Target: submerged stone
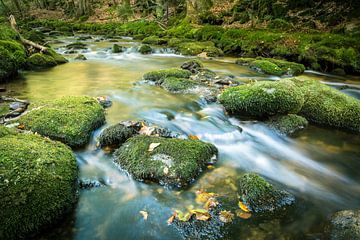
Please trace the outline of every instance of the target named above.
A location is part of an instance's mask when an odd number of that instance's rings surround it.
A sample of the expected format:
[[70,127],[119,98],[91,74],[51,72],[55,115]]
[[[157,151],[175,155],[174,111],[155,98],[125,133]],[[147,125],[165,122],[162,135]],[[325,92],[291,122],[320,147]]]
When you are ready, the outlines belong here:
[[189,140],[166,138],[140,135],[131,138],[122,145],[115,153],[115,162],[119,164],[122,168],[126,170],[137,180],[148,180],[157,182],[162,184],[173,185],[180,187],[186,186],[205,168],[207,164],[213,163],[216,159],[217,151],[216,147],[211,144],[196,140]]
[[308,121],[304,117],[294,114],[289,114],[287,115],[286,115],[271,117],[266,123],[272,128],[280,134],[286,135],[290,135],[295,133],[296,132],[305,128],[308,126]]
[[229,113],[238,115],[242,115],[259,118],[262,118],[279,114],[298,113],[304,104],[304,97],[302,92],[292,81],[286,80],[281,80],[279,81],[265,81],[252,83],[234,87],[228,88],[220,95],[219,99]]
[[329,224],[326,228],[326,234],[328,238],[326,239],[335,240],[343,240],[356,239],[360,239],[360,210],[345,210],[336,213],[332,216]]
[[82,146],[88,142],[91,132],[103,124],[105,120],[104,108],[100,105],[96,99],[84,96],[78,97],[65,97],[55,100],[40,102],[34,104],[29,112],[19,119],[20,124],[24,125],[26,129],[65,143],[72,147],[77,147]]
[[281,209],[287,206],[292,205],[295,201],[294,196],[287,192],[282,190],[279,190],[274,187],[264,179],[258,175],[253,173],[245,174],[240,178],[239,183],[239,192],[240,200],[253,212],[258,213],[273,212]]
[[60,219],[64,214],[72,209],[76,201],[76,186],[77,170],[76,159],[70,148],[61,143],[50,140],[34,134],[20,134],[15,132],[0,125],[0,163],[1,167],[0,184],[0,202],[2,209],[0,212],[0,239],[13,239],[26,238]]
[[280,76],[285,75],[292,76],[296,76],[302,74],[305,70],[305,69],[304,65],[297,63],[281,60],[269,58],[241,58],[236,61],[236,64],[247,66],[259,72],[271,75]]

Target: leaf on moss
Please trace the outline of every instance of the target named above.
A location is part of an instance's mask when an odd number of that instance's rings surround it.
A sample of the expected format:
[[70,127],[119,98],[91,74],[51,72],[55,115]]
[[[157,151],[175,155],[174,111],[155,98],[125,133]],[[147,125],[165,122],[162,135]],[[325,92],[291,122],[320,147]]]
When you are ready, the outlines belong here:
[[154,151],[154,149],[158,147],[160,144],[161,143],[151,143],[149,146],[148,152],[149,151],[150,152]]
[[189,135],[188,138],[192,140],[200,140],[198,136],[194,135]]
[[145,135],[147,136],[151,136],[155,130],[155,129],[154,127],[144,126],[139,130],[139,134]]
[[238,205],[240,209],[244,211],[245,212],[251,212],[248,207],[248,206],[243,203],[244,202],[239,201]]
[[221,211],[219,215],[220,222],[221,221],[225,223],[229,223],[232,222],[234,218],[234,214],[232,212],[224,210],[225,211]]

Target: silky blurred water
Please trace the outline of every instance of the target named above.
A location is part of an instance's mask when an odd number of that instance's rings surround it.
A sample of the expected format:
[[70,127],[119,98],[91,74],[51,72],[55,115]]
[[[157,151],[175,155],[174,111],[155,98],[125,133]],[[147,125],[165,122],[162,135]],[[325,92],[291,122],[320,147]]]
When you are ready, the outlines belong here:
[[[172,215],[172,209],[183,209],[194,204],[195,191],[199,189],[216,192],[226,199],[225,206],[236,209],[237,199],[234,184],[242,172],[257,172],[279,187],[286,189],[297,197],[296,210],[285,216],[274,216],[270,219],[262,220],[251,219],[245,220],[238,218],[230,224],[224,238],[233,239],[285,239],[312,238],[322,231],[323,223],[326,218],[337,210],[360,208],[360,183],[360,136],[335,130],[311,126],[291,138],[280,136],[260,122],[232,118],[226,115],[221,105],[204,103],[195,96],[171,94],[155,86],[133,85],[148,71],[180,66],[187,58],[176,54],[170,49],[158,49],[152,55],[142,55],[137,52],[138,42],[120,37],[118,44],[128,47],[125,52],[117,54],[111,53],[112,42],[102,40],[98,42],[88,40],[89,48],[81,52],[89,59],[85,61],[71,60],[76,55],[67,55],[71,62],[48,70],[29,72],[23,72],[21,78],[5,86],[11,95],[32,101],[43,99],[52,99],[69,95],[109,96],[114,105],[107,110],[107,125],[94,132],[91,142],[86,148],[76,151],[80,172],[80,178],[98,180],[106,186],[89,190],[81,190],[78,204],[74,214],[59,226],[49,230],[38,238],[46,239],[182,239],[181,234],[173,227],[167,225],[166,220]],[[129,175],[113,164],[111,155],[96,148],[96,138],[105,127],[123,120],[134,120],[142,119],[184,134],[198,136],[201,140],[215,144],[219,150],[219,160],[214,169],[206,171],[190,188],[180,191],[168,189],[156,184],[138,182],[131,179]],[[223,76],[230,76],[245,83],[251,80],[279,79],[274,77],[257,74],[244,67],[234,64],[234,59],[225,58],[205,61],[205,66]],[[316,79],[336,88],[351,96],[360,98],[360,78],[344,76],[340,77],[309,71],[300,77]],[[65,52],[62,46],[77,40],[71,38],[59,38],[64,43],[54,45],[59,52]],[[149,212],[149,218],[145,221],[139,211]]]

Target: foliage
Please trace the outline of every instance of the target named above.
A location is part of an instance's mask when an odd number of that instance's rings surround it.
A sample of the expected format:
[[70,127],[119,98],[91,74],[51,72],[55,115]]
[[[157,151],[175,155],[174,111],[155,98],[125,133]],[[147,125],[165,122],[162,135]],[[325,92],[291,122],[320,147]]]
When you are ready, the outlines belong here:
[[72,209],[76,200],[76,187],[75,183],[77,176],[77,172],[76,159],[72,152],[67,146],[33,134],[19,134],[0,125],[0,160],[1,170],[0,193],[0,201],[2,208],[0,215],[0,239],[17,239],[21,237],[28,237],[32,233],[53,223],[61,217],[66,212]]
[[105,120],[104,108],[93,98],[84,96],[82,97],[65,97],[55,100],[35,103],[32,107],[32,110],[27,114],[20,118],[19,122],[25,126],[25,128],[51,138],[52,139],[61,141],[72,147],[78,147],[87,143],[92,131],[103,124]]

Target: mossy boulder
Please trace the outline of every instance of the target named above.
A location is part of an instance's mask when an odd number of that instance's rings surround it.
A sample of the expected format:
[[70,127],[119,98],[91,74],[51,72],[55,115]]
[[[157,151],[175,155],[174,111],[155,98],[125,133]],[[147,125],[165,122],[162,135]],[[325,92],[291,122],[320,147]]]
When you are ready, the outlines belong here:
[[58,65],[59,64],[67,63],[68,61],[64,56],[54,51],[52,48],[48,48],[46,53],[45,54],[52,57]]
[[72,43],[65,46],[65,48],[70,49],[74,49],[72,50],[76,49],[81,50],[81,49],[85,49],[87,48],[87,44],[80,42],[74,42],[76,43]]
[[360,100],[347,95],[337,90],[315,80],[304,80],[296,78],[291,79],[304,94],[305,102],[299,114],[305,117],[309,121],[324,126],[337,128],[357,133],[360,133]]
[[58,220],[67,212],[72,210],[76,201],[76,188],[77,170],[76,159],[70,148],[61,143],[50,140],[34,134],[19,134],[0,125],[0,163],[1,167],[0,182],[0,203],[2,207],[0,214],[0,239],[12,239],[27,238],[32,234],[44,228]]
[[6,40],[0,40],[0,82],[5,79],[12,76],[16,75],[18,70],[19,69],[25,64],[26,58],[26,53],[25,49],[21,44],[16,41]]
[[294,114],[287,114],[289,115],[276,116],[272,117],[266,122],[268,125],[270,127],[280,134],[285,135],[291,135],[298,131],[303,129],[307,127],[308,125],[308,121],[304,117]]
[[171,77],[180,78],[188,78],[191,76],[191,72],[190,72],[186,70],[175,68],[169,68],[171,69],[166,69],[162,70],[147,72],[149,73],[144,74],[143,79],[145,80],[157,82],[165,78]]
[[113,44],[112,49],[112,53],[119,53],[123,52],[123,50],[122,46],[121,46],[117,44]]
[[100,135],[98,140],[101,147],[109,146],[114,147],[118,147],[122,144],[128,139],[138,133],[137,132],[133,127],[124,126],[126,125],[119,123],[105,129]]
[[204,64],[200,60],[196,59],[192,59],[194,60],[191,60],[184,62],[181,66],[182,69],[187,70],[194,74],[198,73],[198,72],[204,68]]
[[189,140],[155,137],[140,135],[131,138],[122,145],[115,153],[115,162],[119,164],[122,168],[128,171],[135,179],[142,180],[149,180],[169,185],[174,185],[180,187],[188,185],[204,168],[205,170],[207,164],[212,163],[216,160],[217,152],[216,147],[211,144],[196,140]]
[[184,92],[199,85],[198,83],[192,80],[184,78],[168,77],[166,78],[164,78],[161,84],[161,88],[162,87],[168,91],[173,92]]
[[345,210],[336,213],[332,216],[330,222],[326,228],[326,239],[335,240],[360,239],[360,210]]
[[282,190],[277,189],[269,183],[263,178],[256,174],[252,173],[248,173],[241,176],[238,187],[240,200],[243,203],[253,212],[260,213],[273,212],[281,209],[287,206],[292,205],[295,201],[294,196],[287,192]]
[[301,90],[291,81],[287,80],[281,80],[279,81],[265,81],[252,83],[228,88],[220,95],[219,99],[227,111],[232,114],[250,116],[248,117],[263,118],[279,114],[298,113],[303,106],[304,102],[304,95]]
[[289,76],[296,76],[302,74],[305,70],[305,69],[304,65],[297,63],[281,60],[269,58],[239,58],[241,59],[237,59],[236,64],[247,66],[261,73],[278,76],[288,75]]
[[74,60],[85,61],[88,59],[82,54],[78,54],[74,59]]
[[142,54],[150,54],[152,53],[152,49],[151,46],[144,44],[145,45],[141,45],[139,48],[139,52]]
[[32,54],[26,61],[27,67],[31,69],[42,68],[48,68],[53,67],[57,65],[57,63],[55,60],[55,59],[48,55],[41,53],[34,53],[36,54]]
[[149,36],[151,37],[147,37],[142,40],[142,43],[146,44],[157,45],[164,45],[168,43],[168,40],[163,38],[161,38],[157,36]]
[[20,118],[19,122],[24,125],[26,129],[65,143],[72,147],[80,147],[87,143],[92,131],[102,125],[105,120],[104,108],[93,98],[84,96],[78,97],[64,97],[56,100],[40,102],[33,104],[32,108],[27,114]]
[[207,42],[184,42],[180,43],[175,47],[177,51],[178,51],[183,55],[187,55],[194,56],[204,52],[210,57],[214,57],[223,56],[224,54],[222,50],[216,47],[214,43],[209,41]]

